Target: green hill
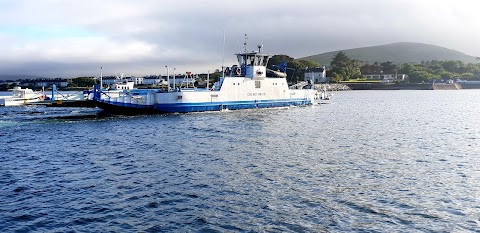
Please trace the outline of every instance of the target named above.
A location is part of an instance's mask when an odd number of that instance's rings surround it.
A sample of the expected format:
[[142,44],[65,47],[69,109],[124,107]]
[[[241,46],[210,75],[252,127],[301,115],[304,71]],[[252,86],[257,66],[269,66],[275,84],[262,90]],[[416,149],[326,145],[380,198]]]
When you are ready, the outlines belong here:
[[[441,61],[450,60],[459,60],[465,63],[479,63],[480,61],[475,57],[467,55],[458,51],[453,50],[434,45],[419,43],[402,42],[391,44],[343,50],[350,59],[353,59],[368,62],[371,64],[375,62],[381,62],[390,61],[397,64],[404,63],[419,63],[423,61],[437,60]],[[329,52],[296,59],[299,60],[308,60],[316,62],[323,65],[329,65],[332,59],[339,51]]]

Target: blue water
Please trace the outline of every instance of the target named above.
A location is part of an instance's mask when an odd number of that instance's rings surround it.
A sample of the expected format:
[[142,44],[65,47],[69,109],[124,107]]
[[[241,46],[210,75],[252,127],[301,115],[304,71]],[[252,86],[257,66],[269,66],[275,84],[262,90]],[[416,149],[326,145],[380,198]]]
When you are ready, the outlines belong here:
[[125,117],[103,116],[99,109],[27,107],[0,108],[0,232],[480,232],[480,90],[459,91],[361,91],[337,92],[329,104],[307,107]]

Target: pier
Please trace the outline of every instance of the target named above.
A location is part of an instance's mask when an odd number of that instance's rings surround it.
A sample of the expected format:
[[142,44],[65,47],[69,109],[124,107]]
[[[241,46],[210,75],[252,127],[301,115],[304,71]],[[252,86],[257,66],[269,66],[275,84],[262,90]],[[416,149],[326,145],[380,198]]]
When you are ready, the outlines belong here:
[[462,89],[462,86],[460,84],[456,83],[434,83],[432,86],[433,90],[457,90]]
[[97,107],[97,105],[96,101],[90,100],[44,100],[42,101],[28,103],[25,105],[42,105],[48,107],[88,107],[92,108]]

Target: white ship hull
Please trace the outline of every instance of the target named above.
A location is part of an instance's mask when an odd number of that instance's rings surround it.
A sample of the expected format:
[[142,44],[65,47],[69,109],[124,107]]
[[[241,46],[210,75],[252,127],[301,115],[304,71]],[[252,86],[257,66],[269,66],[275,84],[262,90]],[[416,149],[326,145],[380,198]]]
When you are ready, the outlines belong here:
[[0,98],[0,106],[21,106],[25,105],[29,103],[33,103],[38,102],[41,100],[37,98],[33,99],[14,98]]
[[306,105],[313,104],[315,100],[316,91],[312,89],[293,90],[289,89],[285,79],[281,78],[267,78],[260,80],[253,80],[249,78],[239,77],[226,77],[222,84],[222,88],[217,91],[213,91],[205,89],[186,89],[173,92],[160,92],[153,90],[133,90],[118,97],[108,98],[102,98],[98,100],[100,107],[109,110],[114,110],[126,113],[130,112],[134,113],[139,112],[156,112],[160,113],[171,112],[182,112],[215,111],[227,109],[233,110],[242,109],[276,107],[280,107],[296,105]]
[[30,89],[26,88],[27,89],[22,89],[21,87],[17,87],[9,90],[13,91],[12,92],[12,96],[9,96],[0,98],[0,106],[20,106],[36,102],[43,100],[45,97],[42,93],[36,92]]

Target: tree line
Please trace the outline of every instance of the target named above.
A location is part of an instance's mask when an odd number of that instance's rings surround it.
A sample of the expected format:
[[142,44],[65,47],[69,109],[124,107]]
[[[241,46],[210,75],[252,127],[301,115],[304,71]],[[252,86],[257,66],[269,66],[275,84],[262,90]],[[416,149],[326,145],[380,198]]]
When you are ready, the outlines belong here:
[[287,63],[287,67],[286,71],[287,75],[287,81],[292,83],[296,83],[299,81],[303,81],[304,79],[304,73],[307,68],[321,67],[319,66],[321,65],[313,61],[301,60],[296,60],[293,58],[287,55],[274,55],[269,61],[267,65],[267,67],[273,70],[277,70],[279,69],[278,65],[285,62]]
[[[345,53],[341,51],[334,56],[327,71],[327,77],[330,77],[332,82],[346,81],[354,79],[364,79],[363,75],[372,74],[407,74],[409,78],[408,82],[415,83],[426,82],[430,82],[434,80],[462,79],[467,80],[480,80],[480,63],[470,63],[466,64],[461,61],[440,61],[436,60],[426,61],[422,61],[420,64],[410,63],[395,64],[390,61],[369,63],[349,58]],[[312,61],[297,60],[286,55],[275,55],[270,60],[268,65],[270,69],[277,69],[276,65],[287,61],[287,80],[294,83],[303,80],[305,69],[315,67],[320,67],[320,64]]]

